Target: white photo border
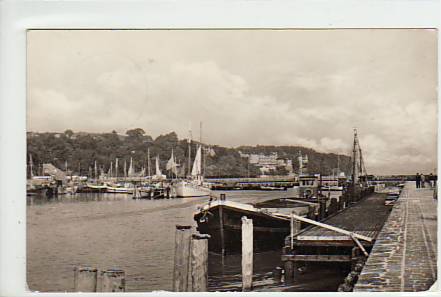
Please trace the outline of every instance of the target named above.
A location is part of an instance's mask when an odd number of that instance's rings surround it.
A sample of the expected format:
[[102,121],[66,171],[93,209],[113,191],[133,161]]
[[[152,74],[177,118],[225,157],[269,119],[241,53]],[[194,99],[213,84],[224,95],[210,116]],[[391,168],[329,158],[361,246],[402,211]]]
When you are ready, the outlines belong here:
[[[0,1],[0,185],[0,296],[57,296],[61,293],[39,293],[27,291],[26,284],[26,203],[25,199],[26,157],[26,31],[30,29],[218,29],[290,29],[377,28],[440,28],[440,4],[438,0],[385,0],[381,1],[359,0],[288,0],[186,1],[173,0],[129,1],[85,1]],[[173,295],[167,292],[153,292],[151,293],[126,293],[134,296]],[[269,294],[318,295],[330,293],[271,293]],[[434,296],[440,292],[423,292],[419,296]],[[408,296],[412,293],[386,293],[397,296]],[[252,292],[253,295],[265,296],[270,293],[262,293]],[[78,296],[78,293],[64,293],[65,296]],[[96,296],[97,292],[83,295]],[[111,293],[100,293],[111,297]],[[343,294],[335,292],[332,296]],[[199,293],[204,296],[211,293]],[[438,144],[438,155],[441,150]],[[243,295],[249,293],[233,293]],[[438,74],[440,63],[438,59]],[[371,293],[356,293],[362,295]],[[440,110],[438,103],[438,115]]]

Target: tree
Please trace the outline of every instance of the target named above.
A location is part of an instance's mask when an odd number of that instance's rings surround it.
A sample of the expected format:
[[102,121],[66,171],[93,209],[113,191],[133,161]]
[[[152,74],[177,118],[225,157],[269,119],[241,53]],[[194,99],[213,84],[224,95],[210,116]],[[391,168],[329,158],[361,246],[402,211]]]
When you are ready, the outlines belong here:
[[145,132],[143,129],[139,128],[134,128],[136,129],[131,129],[127,131],[126,130],[126,135],[127,135],[131,138],[137,139],[141,139]]
[[70,139],[74,134],[74,133],[71,129],[67,129],[64,133],[66,136],[66,137]]

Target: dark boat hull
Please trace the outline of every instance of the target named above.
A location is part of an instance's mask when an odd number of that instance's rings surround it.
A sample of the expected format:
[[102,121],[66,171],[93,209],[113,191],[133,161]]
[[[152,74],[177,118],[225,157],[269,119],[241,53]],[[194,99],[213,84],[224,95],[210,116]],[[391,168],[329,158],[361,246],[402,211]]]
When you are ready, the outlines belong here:
[[[201,213],[196,214],[194,218],[198,225],[198,231],[202,234],[209,234],[210,236],[208,247],[211,252],[222,253],[222,241],[220,217],[220,212],[219,208],[222,208],[223,228],[223,234],[224,250],[226,254],[233,254],[241,252],[241,227],[242,223],[241,219],[244,215],[249,219],[253,219],[253,246],[255,252],[282,249],[285,237],[290,233],[290,221],[282,219],[275,218],[265,214],[234,208],[227,206],[216,206],[209,209],[210,213],[205,215]],[[205,221],[201,222],[202,217],[205,217]]]

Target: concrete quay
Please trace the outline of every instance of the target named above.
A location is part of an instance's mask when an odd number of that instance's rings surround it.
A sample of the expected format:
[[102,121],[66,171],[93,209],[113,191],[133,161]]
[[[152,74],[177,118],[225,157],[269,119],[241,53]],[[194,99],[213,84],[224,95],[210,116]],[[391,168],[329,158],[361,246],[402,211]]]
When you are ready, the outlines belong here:
[[430,187],[415,189],[415,182],[407,182],[377,238],[375,244],[354,288],[355,292],[379,291],[384,292],[412,292],[428,290],[436,280],[437,274],[437,200],[433,198],[434,189]]

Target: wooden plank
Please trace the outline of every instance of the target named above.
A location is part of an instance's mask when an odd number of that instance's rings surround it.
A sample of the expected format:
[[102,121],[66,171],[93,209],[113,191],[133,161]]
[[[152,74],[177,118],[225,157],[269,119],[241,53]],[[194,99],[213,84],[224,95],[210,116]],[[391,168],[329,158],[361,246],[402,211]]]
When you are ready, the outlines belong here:
[[372,238],[365,236],[336,227],[309,219],[293,214],[294,219],[295,219],[311,224],[324,228],[344,234],[349,236],[353,236],[357,238],[358,239],[364,240],[370,242],[373,240]]
[[369,255],[363,246],[359,241],[357,238],[353,237],[352,238],[354,241],[362,251],[367,258]]
[[317,236],[311,235],[305,236],[301,235],[303,236],[297,236],[296,238],[297,240],[310,241],[318,241],[322,240],[327,241],[352,241],[352,238],[349,236],[334,236],[316,235]]
[[282,261],[296,261],[315,262],[349,262],[351,261],[351,257],[347,255],[282,255],[281,258]]
[[[339,240],[332,241],[320,240],[302,241],[294,240],[294,248],[297,247],[329,247],[334,246],[353,247],[355,243],[351,240],[352,241],[337,241]],[[366,243],[365,246],[372,246],[372,243]]]
[[298,204],[303,204],[311,206],[318,207],[319,204],[317,203],[304,201],[300,200],[292,199],[285,199],[286,201],[300,203]]

